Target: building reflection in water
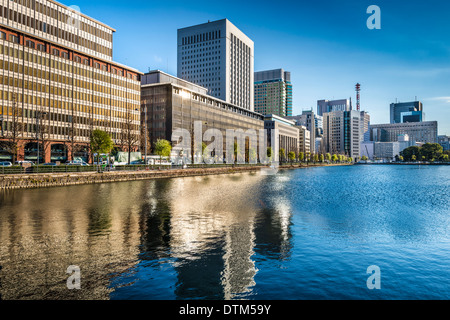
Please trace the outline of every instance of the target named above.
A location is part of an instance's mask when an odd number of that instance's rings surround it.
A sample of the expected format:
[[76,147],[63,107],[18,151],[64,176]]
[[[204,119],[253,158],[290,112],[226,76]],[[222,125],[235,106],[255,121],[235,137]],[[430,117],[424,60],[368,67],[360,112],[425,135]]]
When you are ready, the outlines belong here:
[[[0,262],[3,267],[1,274],[3,299],[68,299],[153,298],[155,280],[147,280],[145,274],[149,267],[158,270],[162,263],[169,263],[174,272],[173,297],[179,299],[228,299],[252,297],[255,285],[258,259],[290,259],[290,203],[283,197],[286,176],[263,176],[256,174],[236,174],[231,175],[157,180],[8,192],[0,194]],[[67,290],[66,285],[68,265],[78,265],[81,269],[81,290]],[[145,287],[145,292],[131,292],[138,287]],[[158,277],[167,276],[161,272]],[[128,295],[120,295],[126,290]]]

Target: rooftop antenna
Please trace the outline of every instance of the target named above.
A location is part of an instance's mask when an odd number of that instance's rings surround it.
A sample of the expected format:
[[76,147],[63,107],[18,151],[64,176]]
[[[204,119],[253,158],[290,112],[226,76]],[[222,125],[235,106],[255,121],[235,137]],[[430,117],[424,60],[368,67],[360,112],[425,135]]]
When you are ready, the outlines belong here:
[[357,82],[355,89],[356,87],[356,100],[357,110],[360,111],[360,97],[361,85],[358,83]]

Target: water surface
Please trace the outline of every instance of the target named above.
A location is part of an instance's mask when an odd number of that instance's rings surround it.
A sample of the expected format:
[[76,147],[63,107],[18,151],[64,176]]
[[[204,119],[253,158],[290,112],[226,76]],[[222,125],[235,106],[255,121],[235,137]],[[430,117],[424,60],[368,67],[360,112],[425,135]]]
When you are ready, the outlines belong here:
[[[306,299],[450,299],[450,166],[388,166],[378,165],[285,170],[274,176],[266,176],[254,173],[168,179],[4,192],[0,194],[0,266],[1,293],[3,299]],[[81,271],[81,290],[67,290],[67,270],[69,265],[79,266]],[[381,271],[381,290],[368,290],[367,285],[367,267],[378,265]]]

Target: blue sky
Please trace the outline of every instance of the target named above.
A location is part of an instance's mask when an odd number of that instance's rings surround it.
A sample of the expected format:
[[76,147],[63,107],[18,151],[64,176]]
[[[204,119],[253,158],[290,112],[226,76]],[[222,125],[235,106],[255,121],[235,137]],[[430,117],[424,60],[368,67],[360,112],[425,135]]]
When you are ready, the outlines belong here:
[[[356,94],[354,88],[358,81],[361,85],[361,107],[371,114],[372,123],[389,123],[389,104],[397,100],[402,102],[411,101],[416,97],[423,102],[427,120],[438,120],[440,134],[450,135],[450,18],[450,1],[438,0],[416,1],[384,0],[262,1],[244,0],[210,1],[140,1],[72,0],[65,5],[78,5],[83,13],[109,25],[117,30],[114,36],[114,60],[145,72],[149,69],[160,69],[176,76],[177,42],[177,29],[188,26],[220,19],[227,18],[255,42],[255,71],[280,68],[290,71],[292,76],[294,115],[305,109],[316,108],[317,100],[351,98],[355,106]],[[378,5],[381,10],[381,30],[369,30],[365,24],[370,15],[365,12],[370,5]]]

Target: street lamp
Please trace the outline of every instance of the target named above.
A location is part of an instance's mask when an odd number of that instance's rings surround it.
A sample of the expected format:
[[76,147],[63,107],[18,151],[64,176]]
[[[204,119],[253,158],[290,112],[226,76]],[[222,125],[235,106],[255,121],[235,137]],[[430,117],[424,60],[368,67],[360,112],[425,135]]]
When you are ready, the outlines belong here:
[[36,116],[37,126],[36,130],[37,148],[37,166],[39,166],[40,156],[40,136],[39,138],[40,130],[41,130],[40,126],[42,119],[42,115],[46,115],[48,113],[46,112],[37,111]]
[[4,137],[4,130],[3,125],[4,117],[2,116],[0,116],[0,120],[1,132],[1,136]]
[[147,100],[144,100],[144,116],[145,114],[144,121],[144,126],[145,144],[145,148],[144,146],[145,151],[144,162],[147,167],[147,147],[148,143],[147,138],[148,134],[147,125]]

